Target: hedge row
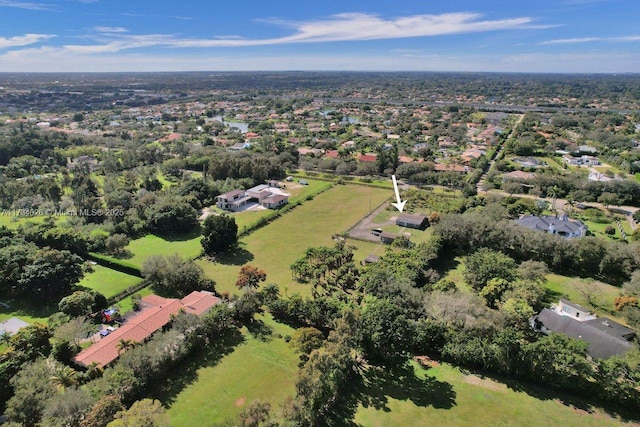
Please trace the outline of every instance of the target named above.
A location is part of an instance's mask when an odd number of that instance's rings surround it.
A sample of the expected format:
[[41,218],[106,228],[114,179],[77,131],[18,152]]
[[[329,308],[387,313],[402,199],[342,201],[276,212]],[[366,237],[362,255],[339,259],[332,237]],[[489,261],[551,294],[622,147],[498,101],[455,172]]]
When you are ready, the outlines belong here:
[[150,285],[147,281],[143,280],[138,283],[138,284],[131,286],[126,289],[107,299],[109,305],[114,304],[135,293]]
[[137,266],[128,262],[114,259],[105,255],[100,254],[92,252],[85,256],[91,260],[102,266],[131,275],[142,278],[143,277],[140,268]]

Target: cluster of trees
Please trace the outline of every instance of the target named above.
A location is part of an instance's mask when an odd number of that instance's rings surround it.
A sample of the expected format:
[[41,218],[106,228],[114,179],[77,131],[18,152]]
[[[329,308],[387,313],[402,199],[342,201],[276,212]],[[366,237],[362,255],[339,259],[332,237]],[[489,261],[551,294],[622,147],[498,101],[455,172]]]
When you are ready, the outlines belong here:
[[313,296],[330,295],[337,293],[349,294],[355,289],[359,275],[359,271],[353,259],[353,248],[346,245],[344,239],[339,238],[334,248],[324,247],[311,247],[306,250],[304,257],[297,260],[291,265],[292,273],[298,281],[311,283]]
[[214,281],[206,277],[202,268],[189,259],[183,259],[178,253],[169,256],[153,255],[147,258],[144,262],[141,271],[144,278],[158,294],[174,297],[183,297],[194,291],[206,290],[207,291],[214,291],[215,283]]
[[[113,368],[102,370],[94,366],[83,373],[61,364],[51,357],[47,357],[51,351],[49,340],[51,334],[48,328],[32,326],[24,329],[11,338],[10,352],[4,354],[0,366],[0,375],[8,379],[2,385],[11,388],[2,390],[6,401],[6,414],[10,421],[29,426],[41,425],[63,425],[82,427],[133,425],[149,418],[164,420],[165,424],[143,424],[148,425],[167,425],[160,404],[144,400],[134,403],[137,399],[142,398],[149,385],[164,377],[170,367],[180,363],[208,345],[223,345],[224,337],[238,333],[234,310],[225,305],[218,305],[202,317],[181,313],[172,322],[171,329],[156,334],[147,343],[127,343],[121,347],[124,351]],[[128,411],[124,407],[133,404]]]
[[84,276],[83,259],[68,250],[60,250],[47,247],[41,248],[34,244],[25,240],[3,226],[0,230],[0,290],[3,294],[18,297],[26,297],[31,300],[38,298],[49,300],[59,298],[69,293],[73,286]]
[[246,178],[250,178],[257,182],[263,182],[269,179],[279,179],[284,177],[285,173],[277,156],[271,157],[264,155],[257,154],[239,153],[220,152],[210,158],[207,175],[216,180],[231,178],[233,179]]
[[623,242],[607,241],[593,237],[585,237],[578,239],[562,239],[550,234],[527,229],[517,225],[511,221],[492,217],[492,211],[488,207],[479,210],[469,211],[464,214],[449,214],[442,217],[440,221],[434,228],[434,233],[440,237],[445,250],[458,254],[471,254],[482,248],[487,248],[504,253],[518,261],[532,260],[545,262],[553,271],[576,274],[586,277],[596,277],[606,282],[618,285],[627,280],[640,264],[636,243],[627,244]]
[[19,125],[13,128],[8,138],[3,138],[0,144],[0,165],[7,165],[12,158],[27,155],[36,157],[46,162],[50,157],[57,163],[63,164],[64,159],[56,156],[54,150],[57,148],[64,148],[70,145],[83,145],[82,138],[71,138],[68,134],[60,132],[41,132],[32,124],[20,122]]
[[[564,198],[577,202],[598,202],[608,205],[623,205],[640,206],[640,183],[632,180],[615,180],[604,182],[587,180],[583,174],[571,173],[564,175],[545,173],[537,173],[535,178],[530,180],[517,180],[502,184],[505,191],[516,193],[532,194],[552,198]],[[487,179],[491,179],[495,174],[490,173]]]

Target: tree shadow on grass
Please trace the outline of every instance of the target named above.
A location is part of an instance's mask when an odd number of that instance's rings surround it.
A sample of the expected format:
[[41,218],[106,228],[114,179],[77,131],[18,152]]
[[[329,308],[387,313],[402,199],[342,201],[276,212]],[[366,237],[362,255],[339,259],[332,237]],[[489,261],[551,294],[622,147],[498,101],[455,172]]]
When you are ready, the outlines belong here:
[[247,322],[246,327],[252,336],[257,339],[264,342],[268,342],[272,340],[273,330],[270,326],[265,324],[261,319],[255,319],[251,322]]
[[200,368],[216,366],[225,356],[233,352],[236,347],[246,340],[239,330],[235,329],[228,332],[223,336],[216,339],[200,352],[196,351],[192,357],[179,364],[175,365],[167,372],[165,377],[160,384],[156,385],[150,392],[153,398],[160,400],[167,407],[172,405],[184,388],[198,380],[198,371]]
[[[640,414],[632,412],[621,406],[609,403],[597,401],[565,392],[512,379],[490,376],[489,378],[504,383],[509,388],[515,391],[524,393],[539,400],[554,400],[563,405],[569,407],[578,412],[583,412],[589,414],[594,414],[598,410],[604,412],[612,417],[626,422],[633,421],[637,422],[640,421]],[[482,374],[473,372],[474,374],[482,378]]]
[[231,265],[242,266],[248,263],[254,259],[254,255],[249,251],[240,246],[227,252],[222,256],[217,259],[216,261],[224,265]]
[[417,376],[413,366],[409,365],[389,372],[377,367],[368,367],[356,380],[351,383],[329,417],[326,425],[335,426],[355,426],[356,424],[352,421],[360,404],[366,408],[371,407],[384,412],[390,412],[389,399],[393,399],[405,401],[409,400],[417,406],[424,407],[432,407],[438,409],[450,409],[456,405],[456,393],[451,384],[440,381],[430,375],[423,378]]
[[[20,299],[4,299],[0,297],[0,314],[6,314],[15,317],[40,318],[48,318],[55,312],[59,311],[57,302],[47,300],[31,301]],[[46,319],[39,323],[46,323]]]
[[460,265],[460,261],[458,259],[451,257],[441,257],[436,260],[434,267],[439,274],[443,277],[450,271],[454,270]]
[[201,237],[202,233],[202,229],[199,223],[194,228],[194,229],[188,232],[182,233],[156,233],[156,235],[164,240],[173,242],[182,241],[186,241],[191,240],[198,237]]
[[559,292],[548,288],[544,290],[544,293],[542,301],[545,304],[554,304],[558,302],[560,298],[565,297],[567,296]]

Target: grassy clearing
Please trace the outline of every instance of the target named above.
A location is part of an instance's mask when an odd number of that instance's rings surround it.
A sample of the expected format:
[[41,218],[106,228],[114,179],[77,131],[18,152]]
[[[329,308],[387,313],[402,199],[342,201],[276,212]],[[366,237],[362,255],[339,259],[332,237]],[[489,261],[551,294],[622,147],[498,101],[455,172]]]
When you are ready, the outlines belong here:
[[[127,297],[115,304],[118,307],[121,314],[125,314],[133,310],[133,299],[132,295]],[[147,295],[154,294],[150,287],[146,287],[135,293],[143,297]]]
[[160,236],[150,234],[138,239],[132,240],[125,249],[131,253],[133,257],[125,259],[127,262],[136,266],[141,267],[145,260],[152,255],[169,255],[177,253],[184,258],[194,258],[201,254],[202,248],[200,242],[201,236],[199,228],[197,231],[183,235],[169,236]]
[[[546,303],[557,303],[559,297],[563,297],[583,306],[592,308],[596,313],[610,315],[614,310],[614,299],[620,295],[620,288],[601,282],[586,278],[572,277],[555,274],[549,274],[545,286],[547,293],[545,300]],[[593,299],[597,306],[594,306],[588,302],[585,292],[593,295]]]
[[7,228],[14,229],[20,225],[29,222],[40,223],[44,221],[48,216],[43,215],[39,216],[18,216],[10,214],[0,214],[0,226],[6,226]]
[[133,276],[105,267],[98,265],[94,265],[93,268],[94,271],[85,275],[78,285],[82,287],[89,288],[102,294],[108,298],[140,282],[140,278]]
[[272,413],[277,413],[285,398],[293,395],[298,361],[298,357],[281,336],[289,335],[293,332],[292,328],[274,321],[269,314],[257,317],[273,333],[263,338],[256,337],[244,327],[242,331],[242,338],[234,343],[235,347],[227,346],[228,354],[202,354],[188,367],[169,374],[166,389],[156,390],[157,396],[167,407],[172,426],[203,426],[233,418],[252,401],[258,399],[272,404]]
[[1,322],[13,317],[17,317],[28,323],[41,323],[46,324],[49,316],[58,310],[57,303],[50,303],[46,304],[40,303],[37,304],[19,300],[11,300],[2,298],[0,301],[9,305],[9,307],[6,307],[0,304],[0,322]]
[[308,247],[321,245],[332,246],[331,235],[345,231],[368,213],[369,201],[374,207],[390,196],[387,190],[355,185],[341,185],[332,188],[277,219],[267,226],[256,231],[241,240],[239,249],[236,253],[222,257],[217,264],[204,260],[197,261],[208,275],[215,280],[219,291],[237,292],[234,286],[240,267],[247,263],[266,270],[268,283],[277,283],[293,292],[298,292],[304,295],[310,295],[310,287],[294,282],[289,267],[294,261],[302,256]]
[[[308,185],[301,185],[295,182],[282,182],[283,190],[290,194],[289,201],[290,204],[305,200],[310,194],[314,194],[329,187],[332,184],[322,181],[307,179]],[[253,224],[262,218],[273,214],[274,210],[265,209],[255,210],[235,213],[231,212],[226,212],[219,209],[215,208],[216,211],[225,213],[235,218],[239,233],[242,233],[245,228]]]
[[555,425],[589,427],[636,425],[613,417],[602,410],[570,396],[552,393],[542,389],[521,384],[508,385],[492,379],[464,372],[447,364],[427,369],[414,364],[415,374],[399,383],[389,375],[374,375],[356,389],[359,396],[354,420],[356,426],[427,426],[431,425],[454,426],[502,426],[513,425],[538,427],[544,425]]

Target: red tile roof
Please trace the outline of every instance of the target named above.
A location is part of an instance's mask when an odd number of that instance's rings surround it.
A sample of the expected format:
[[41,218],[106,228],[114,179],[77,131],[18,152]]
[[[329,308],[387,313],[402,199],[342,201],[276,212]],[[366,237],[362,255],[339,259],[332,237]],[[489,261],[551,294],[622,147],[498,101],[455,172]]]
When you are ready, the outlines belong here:
[[156,295],[149,295],[142,298],[142,302],[150,306],[135,316],[131,318],[122,326],[78,354],[74,359],[77,364],[84,366],[88,366],[95,362],[100,366],[107,365],[119,357],[118,345],[121,340],[132,340],[136,342],[141,342],[147,339],[154,333],[169,323],[173,316],[177,315],[181,310],[200,316],[216,304],[221,303],[220,299],[207,292],[201,291],[195,291],[180,300],[164,298]]
[[364,162],[375,162],[377,161],[377,157],[376,155],[368,154],[364,154],[366,155],[361,155],[358,159],[359,161]]

